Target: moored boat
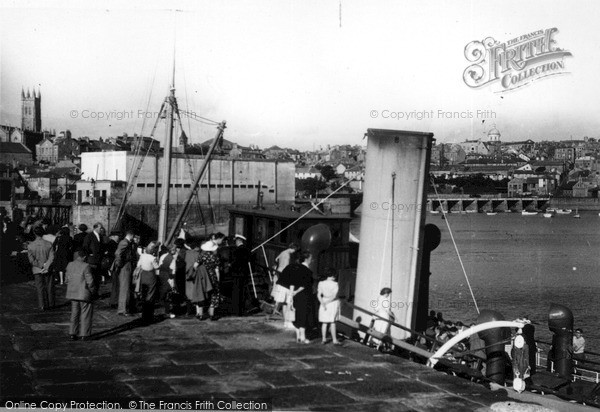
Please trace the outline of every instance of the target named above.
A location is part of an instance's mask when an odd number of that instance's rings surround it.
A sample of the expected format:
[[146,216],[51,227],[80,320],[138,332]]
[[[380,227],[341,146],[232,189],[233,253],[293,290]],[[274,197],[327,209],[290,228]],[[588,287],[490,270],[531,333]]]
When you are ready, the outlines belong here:
[[539,213],[536,211],[531,211],[523,210],[521,213],[523,216],[536,215]]
[[492,216],[497,215],[497,212],[487,212],[485,213],[489,216]]
[[558,214],[568,214],[572,213],[572,210],[570,209],[557,209],[556,212]]

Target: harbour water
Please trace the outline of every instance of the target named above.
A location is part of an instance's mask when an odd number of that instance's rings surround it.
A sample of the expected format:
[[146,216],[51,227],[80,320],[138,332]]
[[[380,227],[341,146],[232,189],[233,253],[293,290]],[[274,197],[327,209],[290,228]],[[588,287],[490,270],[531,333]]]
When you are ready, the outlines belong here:
[[[553,218],[544,218],[541,214],[534,216],[523,216],[519,213],[502,213],[492,216],[480,213],[448,215],[448,220],[475,296],[479,309],[491,309],[499,311],[507,320],[526,315],[536,324],[536,337],[543,341],[551,341],[547,323],[549,309],[552,302],[570,307],[574,315],[576,327],[583,328],[588,350],[600,352],[600,323],[597,319],[600,313],[600,218],[597,212],[580,212],[581,218],[576,220],[572,215],[559,215]],[[442,235],[441,243],[431,256],[430,309],[441,311],[446,319],[457,320],[468,323],[475,321],[477,313],[445,221],[438,215],[428,213],[426,222],[434,224],[440,228]],[[360,217],[352,221],[352,233],[360,237]]]

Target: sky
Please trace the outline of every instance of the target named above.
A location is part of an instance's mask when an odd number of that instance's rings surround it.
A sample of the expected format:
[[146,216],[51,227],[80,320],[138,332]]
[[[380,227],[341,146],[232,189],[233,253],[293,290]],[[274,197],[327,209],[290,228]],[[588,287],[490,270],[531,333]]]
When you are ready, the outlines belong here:
[[[365,144],[363,137],[368,127],[432,132],[439,143],[482,138],[495,124],[503,141],[532,140],[565,140],[600,136],[600,85],[596,80],[600,66],[600,42],[596,33],[600,4],[596,1],[579,1],[576,8],[569,1],[368,1],[330,0],[308,1],[151,1],[139,2],[93,1],[0,1],[0,124],[20,125],[21,89],[38,88],[42,95],[42,128],[71,131],[73,136],[106,137],[135,133],[149,135],[162,101],[169,92],[175,60],[175,91],[180,107],[208,119],[227,122],[226,139],[245,145],[256,144],[263,148],[275,145],[306,150],[330,144]],[[498,82],[478,88],[467,87],[462,75],[470,63],[464,55],[467,44],[490,37],[501,43],[529,33],[557,27],[553,45],[569,52],[558,75],[542,78],[510,91],[503,91]],[[214,137],[216,128],[184,117],[183,126],[193,144]],[[162,122],[154,135],[159,140],[165,140]]]

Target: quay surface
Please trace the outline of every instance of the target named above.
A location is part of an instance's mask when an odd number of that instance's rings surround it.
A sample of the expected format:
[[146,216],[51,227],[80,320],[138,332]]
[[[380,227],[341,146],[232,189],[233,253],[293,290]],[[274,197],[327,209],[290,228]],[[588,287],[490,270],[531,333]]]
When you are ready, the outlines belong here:
[[[322,344],[317,338],[309,344],[297,344],[293,331],[283,329],[281,321],[268,320],[265,316],[242,317],[225,317],[215,322],[181,318],[160,320],[149,326],[142,327],[135,318],[118,317],[105,298],[96,303],[94,317],[94,341],[68,341],[70,304],[64,300],[64,286],[57,287],[57,308],[43,313],[36,309],[36,294],[33,281],[2,285],[0,328],[0,399],[17,401],[64,399],[82,401],[177,401],[194,399],[201,402],[219,399],[253,401],[272,399],[274,410],[381,411],[494,411],[511,410],[527,411],[566,410],[593,410],[580,405],[564,403],[552,397],[525,393],[516,399],[513,389],[490,390],[482,386],[391,355],[383,354],[352,341],[345,341],[343,347]],[[110,284],[101,288],[104,297],[109,293]]]

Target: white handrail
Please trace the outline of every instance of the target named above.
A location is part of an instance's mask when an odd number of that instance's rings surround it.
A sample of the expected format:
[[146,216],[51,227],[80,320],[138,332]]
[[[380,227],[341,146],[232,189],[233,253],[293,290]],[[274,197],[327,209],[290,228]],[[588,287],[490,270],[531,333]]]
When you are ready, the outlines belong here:
[[467,338],[473,334],[485,330],[502,327],[517,328],[521,328],[527,323],[522,321],[491,321],[474,326],[457,334],[436,351],[428,360],[427,365],[433,368],[441,357],[442,358],[448,350],[461,341]]

